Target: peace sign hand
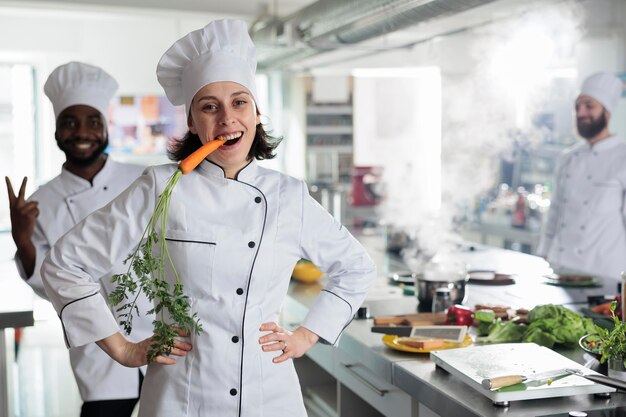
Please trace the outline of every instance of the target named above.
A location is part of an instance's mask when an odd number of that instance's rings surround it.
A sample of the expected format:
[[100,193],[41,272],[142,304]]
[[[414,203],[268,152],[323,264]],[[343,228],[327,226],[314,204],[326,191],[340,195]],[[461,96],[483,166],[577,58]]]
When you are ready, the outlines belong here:
[[25,201],[25,194],[27,177],[24,177],[18,195],[15,194],[11,183],[8,177],[5,177],[7,188],[9,201],[11,225],[12,225],[12,236],[19,249],[22,246],[27,246],[31,244],[31,239],[39,212],[37,201]]

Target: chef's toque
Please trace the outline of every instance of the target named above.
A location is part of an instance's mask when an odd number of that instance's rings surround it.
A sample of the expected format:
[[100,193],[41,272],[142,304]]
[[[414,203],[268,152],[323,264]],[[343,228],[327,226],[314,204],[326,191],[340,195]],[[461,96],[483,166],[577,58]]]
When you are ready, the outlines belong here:
[[52,103],[56,119],[65,108],[77,105],[86,105],[95,108],[106,118],[110,101],[119,86],[116,80],[101,68],[79,62],[70,62],[56,68],[49,76],[44,86],[44,92]]
[[256,101],[256,86],[255,82],[256,62],[256,56],[255,47],[248,33],[245,21],[224,19],[211,22],[203,28],[192,32],[175,42],[164,54],[157,65],[157,77],[169,100],[174,105],[185,105],[188,114],[193,97],[198,91],[207,84],[222,81],[230,81],[240,84],[248,89]]
[[589,96],[601,103],[608,112],[613,112],[622,93],[623,84],[621,80],[613,74],[606,72],[598,72],[586,78],[583,83],[581,88],[580,95],[584,95]]

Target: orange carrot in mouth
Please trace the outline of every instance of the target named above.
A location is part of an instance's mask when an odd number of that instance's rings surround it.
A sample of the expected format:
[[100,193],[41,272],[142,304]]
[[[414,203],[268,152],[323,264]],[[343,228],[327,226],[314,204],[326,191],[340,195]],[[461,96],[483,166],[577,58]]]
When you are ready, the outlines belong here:
[[178,166],[183,174],[187,174],[195,169],[207,156],[218,148],[225,143],[225,140],[216,139],[206,143],[190,155],[180,162]]

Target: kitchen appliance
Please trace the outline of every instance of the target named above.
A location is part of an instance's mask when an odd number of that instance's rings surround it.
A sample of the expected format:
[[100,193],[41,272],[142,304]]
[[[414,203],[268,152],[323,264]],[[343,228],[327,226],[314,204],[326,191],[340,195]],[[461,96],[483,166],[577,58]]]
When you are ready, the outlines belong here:
[[453,304],[462,304],[466,298],[465,288],[467,281],[467,275],[463,273],[454,273],[449,275],[447,279],[439,279],[439,277],[434,277],[431,279],[426,278],[424,274],[417,274],[415,280],[415,284],[417,291],[417,297],[419,302],[418,307],[418,311],[423,312],[428,312],[432,311],[432,306],[434,297],[438,288],[446,288],[450,290],[450,294]]
[[559,368],[582,370],[585,374],[600,375],[594,372],[548,348],[532,343],[508,343],[477,346],[460,349],[446,350],[431,352],[430,357],[435,364],[461,380],[492,401],[497,405],[508,405],[509,401],[513,401],[590,394],[615,392],[614,388],[607,387],[573,375],[559,378],[550,384],[543,384],[536,386],[519,384],[495,390],[486,389],[482,384],[483,379],[506,375],[529,375],[546,372]]
[[354,206],[376,206],[382,199],[382,167],[370,166],[354,166],[352,169],[352,197],[351,204]]

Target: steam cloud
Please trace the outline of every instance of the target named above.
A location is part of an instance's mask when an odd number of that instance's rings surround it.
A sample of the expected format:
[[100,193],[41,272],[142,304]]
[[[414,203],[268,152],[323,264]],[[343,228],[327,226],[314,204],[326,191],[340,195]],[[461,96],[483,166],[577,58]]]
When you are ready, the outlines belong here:
[[[455,222],[459,215],[481,195],[496,185],[501,157],[510,154],[520,132],[531,145],[539,142],[545,135],[543,129],[533,126],[532,119],[547,99],[557,63],[572,61],[574,48],[581,35],[580,27],[581,15],[579,7],[574,2],[562,2],[474,30],[471,48],[477,63],[469,73],[459,76],[443,67],[442,158],[442,206],[439,215],[421,219],[419,225],[414,225],[415,213],[408,211],[403,215],[395,212],[389,218],[391,223],[411,231],[417,241],[417,247],[406,253],[406,261],[414,270],[420,267],[420,254],[445,256],[455,241],[460,241]],[[574,83],[576,74],[573,68],[569,76]],[[407,176],[397,180],[407,184]]]

